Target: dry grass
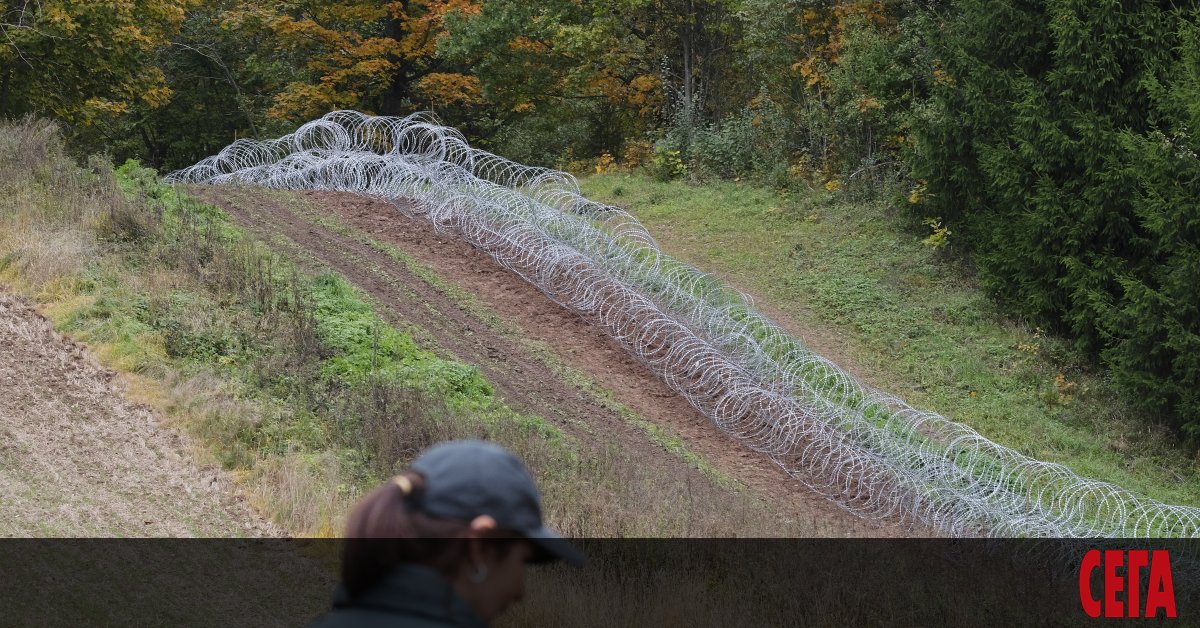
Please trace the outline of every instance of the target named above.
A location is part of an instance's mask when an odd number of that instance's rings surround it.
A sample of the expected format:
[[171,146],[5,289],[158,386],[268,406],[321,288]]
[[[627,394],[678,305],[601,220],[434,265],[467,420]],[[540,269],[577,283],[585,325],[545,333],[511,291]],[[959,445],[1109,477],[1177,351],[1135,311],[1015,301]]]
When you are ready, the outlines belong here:
[[612,439],[580,444],[537,417],[518,415],[497,400],[477,399],[463,406],[411,385],[372,379],[358,384],[333,379],[321,369],[336,352],[319,337],[314,308],[290,262],[250,240],[223,236],[231,227],[188,200],[138,192],[127,198],[107,165],[95,161],[88,170],[73,166],[62,153],[52,126],[26,119],[0,135],[0,281],[40,298],[57,325],[90,344],[109,365],[134,374],[136,398],[153,406],[201,442],[200,460],[221,465],[239,477],[256,505],[279,526],[298,536],[336,536],[357,496],[405,466],[426,446],[443,440],[468,437],[489,438],[515,451],[529,466],[543,490],[547,522],[573,536],[587,537],[692,536],[807,536],[837,534],[811,521],[787,520],[758,497],[693,472],[683,473],[667,452],[653,459],[635,458]]
[[23,182],[34,177],[47,168],[61,162],[63,151],[58,125],[54,122],[29,116],[19,121],[6,123],[4,127],[4,133],[0,135],[0,154],[5,155],[6,159],[0,162],[0,186]]
[[127,200],[118,187],[110,165],[101,158],[93,158],[86,168],[79,168],[65,155],[56,123],[34,118],[26,118],[19,122],[7,124],[0,135],[0,233],[0,269],[10,281],[20,280],[27,287],[55,287],[56,280],[77,275],[98,259],[103,241],[145,232],[149,217]]
[[28,118],[4,130],[0,138],[0,206],[0,268],[10,278],[21,277],[26,284],[40,286],[81,271],[96,255],[95,234],[89,227],[99,214],[104,194],[98,194],[94,186],[87,185],[82,175],[59,166],[65,160],[55,124]]
[[90,233],[77,229],[57,229],[48,225],[15,221],[5,221],[3,234],[0,234],[0,248],[9,252],[8,264],[29,284],[41,286],[51,284],[54,280],[77,274],[95,257],[95,242]]
[[286,521],[295,533],[308,536],[335,537],[340,535],[348,515],[359,495],[359,491],[344,483],[341,463],[333,453],[326,452],[313,456],[291,454],[266,462],[258,473],[259,481],[255,482],[255,496],[258,504],[278,520]]

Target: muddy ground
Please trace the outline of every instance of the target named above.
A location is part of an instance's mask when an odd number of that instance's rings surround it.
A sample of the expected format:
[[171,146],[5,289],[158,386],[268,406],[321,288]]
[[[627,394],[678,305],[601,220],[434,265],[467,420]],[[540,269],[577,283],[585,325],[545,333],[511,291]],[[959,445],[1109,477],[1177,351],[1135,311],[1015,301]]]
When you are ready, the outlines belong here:
[[[686,474],[700,473],[654,443],[610,405],[565,380],[560,371],[530,348],[529,340],[554,351],[553,359],[581,372],[638,415],[680,437],[687,446],[718,470],[761,496],[790,521],[802,522],[805,535],[856,536],[925,535],[906,523],[866,521],[847,512],[789,476],[765,456],[738,445],[603,332],[561,306],[469,244],[435,231],[428,221],[407,216],[388,203],[350,194],[323,192],[271,192],[255,189],[195,186],[189,191],[223,208],[263,239],[309,255],[312,261],[336,270],[383,305],[390,320],[426,330],[435,346],[448,357],[477,365],[513,409],[546,417],[583,442],[598,443],[614,438],[630,455],[663,465],[663,472]],[[435,272],[439,279],[473,295],[517,334],[499,329],[380,249],[378,243],[391,245]],[[322,217],[352,229],[337,229]]]

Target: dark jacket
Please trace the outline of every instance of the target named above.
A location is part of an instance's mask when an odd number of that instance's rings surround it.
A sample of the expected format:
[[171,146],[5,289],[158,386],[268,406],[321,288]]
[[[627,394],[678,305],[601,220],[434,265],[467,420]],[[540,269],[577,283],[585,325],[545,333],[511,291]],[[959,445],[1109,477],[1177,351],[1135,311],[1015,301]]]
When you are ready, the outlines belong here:
[[449,626],[471,628],[486,628],[485,624],[468,604],[452,590],[443,577],[434,569],[418,565],[405,564],[400,566],[373,588],[354,599],[350,599],[344,588],[340,586],[335,593],[332,610],[312,624],[312,628],[388,627],[440,628]]

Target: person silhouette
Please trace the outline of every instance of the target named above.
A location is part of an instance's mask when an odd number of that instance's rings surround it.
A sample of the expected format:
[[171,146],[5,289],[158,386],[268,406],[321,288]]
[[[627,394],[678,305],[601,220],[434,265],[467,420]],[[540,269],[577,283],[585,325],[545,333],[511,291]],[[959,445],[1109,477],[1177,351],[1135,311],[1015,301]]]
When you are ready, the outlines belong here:
[[513,454],[497,445],[480,440],[442,442],[424,451],[407,470],[365,496],[354,509],[347,524],[340,583],[334,597],[333,608],[311,625],[315,628],[337,628],[349,626],[486,626],[524,594],[525,564],[561,560],[580,566],[587,560],[575,546],[542,523],[540,494],[524,464]]

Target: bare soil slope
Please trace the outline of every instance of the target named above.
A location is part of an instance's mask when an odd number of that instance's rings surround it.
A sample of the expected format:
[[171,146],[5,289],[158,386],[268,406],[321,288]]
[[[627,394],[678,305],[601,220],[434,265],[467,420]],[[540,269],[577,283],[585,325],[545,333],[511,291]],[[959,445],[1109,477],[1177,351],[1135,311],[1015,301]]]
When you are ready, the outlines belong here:
[[255,514],[236,494],[232,483],[221,470],[199,468],[193,459],[189,439],[162,423],[152,411],[123,397],[115,373],[100,366],[85,348],[57,334],[49,322],[24,302],[0,291],[0,505],[0,536],[205,536],[277,536],[281,532]]
[[[411,323],[431,333],[433,342],[456,359],[477,365],[514,409],[544,416],[585,441],[617,438],[623,450],[669,473],[695,473],[649,440],[645,433],[625,421],[615,409],[584,394],[536,356],[521,339],[532,339],[553,350],[557,359],[592,379],[640,416],[680,436],[689,449],[768,500],[791,520],[804,523],[801,534],[843,536],[928,535],[899,522],[867,522],[845,511],[786,474],[766,457],[737,444],[601,331],[559,305],[467,243],[436,232],[428,222],[406,216],[388,203],[350,194],[318,192],[284,193],[250,189],[196,186],[191,191],[229,211],[234,218],[267,239],[304,253],[342,274],[388,309],[390,319]],[[364,239],[391,245],[433,270],[440,279],[476,296],[488,309],[519,330],[520,339],[498,331]],[[320,216],[327,216],[354,229],[349,235],[321,224]]]

